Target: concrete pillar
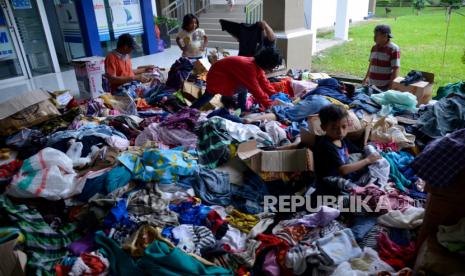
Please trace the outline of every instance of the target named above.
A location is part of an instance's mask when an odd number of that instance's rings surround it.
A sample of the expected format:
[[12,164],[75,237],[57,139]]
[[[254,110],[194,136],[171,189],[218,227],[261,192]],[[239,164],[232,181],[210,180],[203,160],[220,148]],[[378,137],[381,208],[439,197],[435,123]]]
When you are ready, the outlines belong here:
[[143,48],[145,55],[149,55],[157,52],[157,39],[155,35],[155,27],[153,15],[152,0],[140,0],[141,15],[143,23],[144,31],[143,36],[142,34],[143,40]]
[[305,18],[306,28],[312,31],[312,54],[313,56],[316,52],[317,27],[318,28],[316,20],[318,18],[315,16],[316,10],[316,4],[315,4],[317,0],[304,0],[304,14]]
[[83,41],[84,48],[87,56],[102,56],[103,54],[100,42],[96,18],[94,8],[92,1],[82,0],[75,0],[76,11],[78,15],[80,28]]
[[349,23],[349,19],[348,10],[349,0],[338,0],[337,3],[336,21],[335,30],[335,38],[338,39],[344,40],[348,40]]
[[304,9],[304,0],[263,0],[263,17],[274,30],[277,38],[276,44],[286,62],[287,69],[310,69],[311,65],[312,47],[312,31],[305,28]]
[[369,0],[369,12],[373,15],[375,15],[376,11],[376,2],[378,1],[374,0]]

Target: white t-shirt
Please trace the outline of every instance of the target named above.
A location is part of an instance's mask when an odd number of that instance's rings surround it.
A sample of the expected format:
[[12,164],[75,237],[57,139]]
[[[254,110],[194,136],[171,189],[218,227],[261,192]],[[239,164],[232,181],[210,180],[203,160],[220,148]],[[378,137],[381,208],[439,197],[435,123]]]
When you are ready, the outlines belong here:
[[187,46],[187,49],[183,52],[183,56],[186,57],[200,57],[204,54],[203,53],[200,49],[204,47],[204,43],[205,31],[201,28],[197,29],[192,32],[188,32],[183,29],[178,33],[177,38],[179,38],[182,40],[180,42],[183,47]]

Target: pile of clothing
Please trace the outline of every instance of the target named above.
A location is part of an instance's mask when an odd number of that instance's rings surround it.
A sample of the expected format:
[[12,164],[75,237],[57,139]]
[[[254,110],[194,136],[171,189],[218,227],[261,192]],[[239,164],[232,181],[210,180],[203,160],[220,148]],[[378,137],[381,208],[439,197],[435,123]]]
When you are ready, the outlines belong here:
[[[188,60],[181,59],[174,65],[166,83],[158,83],[149,88],[137,83],[137,92],[103,96],[61,109],[60,126],[51,130],[51,121],[25,129],[0,140],[3,146],[0,167],[0,251],[14,259],[27,256],[26,274],[51,275],[127,275],[136,273],[160,275],[411,275],[416,250],[414,238],[423,220],[426,195],[422,178],[436,185],[448,184],[437,180],[450,179],[450,170],[425,173],[424,165],[432,161],[417,155],[424,147],[427,152],[432,146],[457,143],[454,164],[464,164],[463,144],[458,146],[457,139],[464,138],[465,112],[455,112],[465,108],[464,94],[454,92],[418,110],[415,96],[408,93],[389,91],[381,93],[363,88],[352,90],[335,79],[303,80],[294,75],[274,78],[274,87],[281,89],[273,98],[281,103],[268,112],[276,114],[277,120],[247,124],[227,116],[208,116],[212,111],[201,112],[190,108],[178,90],[193,68]],[[253,139],[261,150],[276,150],[291,143],[299,144],[302,129],[309,129],[308,116],[317,114],[321,108],[331,103],[353,111],[362,126],[371,129],[367,153],[377,151],[384,157],[371,166],[360,182],[347,184],[342,178],[333,180],[348,196],[355,195],[367,200],[367,205],[376,209],[373,213],[362,212],[346,213],[327,206],[311,211],[301,208],[289,213],[273,212],[264,208],[264,196],[294,195],[312,189],[312,175],[304,172],[257,174],[236,158],[238,145]],[[464,252],[463,223],[459,225],[441,228],[437,239],[452,252]],[[256,101],[249,95],[248,106],[252,113],[261,110]],[[0,271],[9,266],[0,263]]]

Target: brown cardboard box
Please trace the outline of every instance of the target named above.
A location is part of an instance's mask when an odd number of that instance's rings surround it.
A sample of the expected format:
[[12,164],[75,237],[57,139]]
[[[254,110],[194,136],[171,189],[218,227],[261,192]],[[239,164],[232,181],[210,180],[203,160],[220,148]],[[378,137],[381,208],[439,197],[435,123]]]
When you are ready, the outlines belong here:
[[264,172],[296,172],[313,171],[313,153],[308,149],[285,150],[265,151],[258,149],[256,141],[252,140],[239,145],[237,153],[239,158],[247,164],[249,168],[258,174]]
[[434,80],[434,74],[427,72],[421,72],[423,75],[426,81],[421,81],[411,84],[407,86],[399,83],[405,79],[402,77],[398,77],[393,81],[392,88],[394,90],[405,92],[409,92],[413,94],[417,97],[418,105],[427,104],[431,99],[433,90]]
[[104,57],[93,56],[74,60],[71,62],[73,63],[77,81],[80,93],[80,98],[83,99],[96,98],[100,96],[109,91],[103,91],[102,84],[102,76],[105,72],[104,63]]
[[193,101],[197,99],[203,94],[204,88],[202,87],[197,86],[195,83],[191,82],[185,81],[183,85],[183,94],[189,101]]
[[196,75],[200,75],[209,71],[211,67],[211,64],[208,58],[203,58],[194,62],[194,64],[193,73]]
[[40,90],[33,90],[21,94],[4,102],[0,103],[0,135],[4,136],[12,134],[21,129],[33,126],[41,123],[55,117],[59,116],[60,114],[54,104],[49,101],[50,96],[47,92]]
[[[357,117],[353,111],[348,111],[349,115],[349,119],[350,123],[347,138],[354,141],[360,140],[363,136],[363,146],[367,144],[371,128],[368,128],[365,123],[360,121]],[[309,130],[301,128],[301,139],[303,145],[309,147],[313,147],[316,141],[316,136],[324,136],[325,132],[321,128],[321,123],[318,115],[313,115],[308,117]],[[368,121],[372,118],[365,118],[363,119]]]

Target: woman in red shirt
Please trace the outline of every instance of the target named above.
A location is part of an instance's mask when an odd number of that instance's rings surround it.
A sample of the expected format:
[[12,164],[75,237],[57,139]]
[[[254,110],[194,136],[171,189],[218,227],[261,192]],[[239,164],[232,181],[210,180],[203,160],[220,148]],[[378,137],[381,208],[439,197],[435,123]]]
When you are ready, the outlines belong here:
[[247,92],[250,92],[258,102],[266,108],[271,106],[270,96],[276,93],[274,89],[266,77],[265,71],[270,71],[282,64],[282,58],[275,48],[265,48],[253,57],[232,56],[224,58],[214,63],[207,75],[207,83],[206,92],[190,107],[199,109],[206,104],[213,98],[215,94],[220,94],[224,96],[232,96],[238,93],[238,103],[243,113],[245,111],[245,107]]

